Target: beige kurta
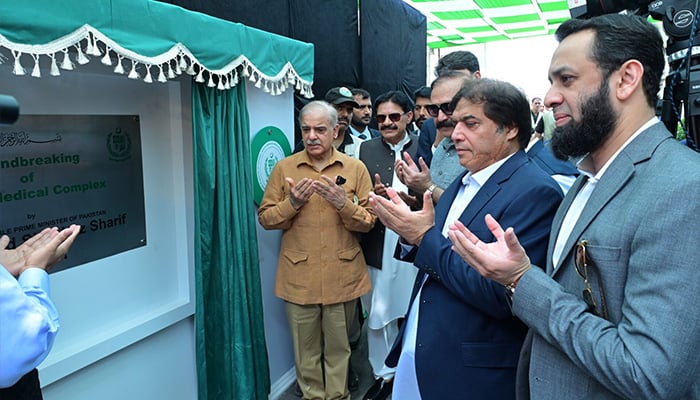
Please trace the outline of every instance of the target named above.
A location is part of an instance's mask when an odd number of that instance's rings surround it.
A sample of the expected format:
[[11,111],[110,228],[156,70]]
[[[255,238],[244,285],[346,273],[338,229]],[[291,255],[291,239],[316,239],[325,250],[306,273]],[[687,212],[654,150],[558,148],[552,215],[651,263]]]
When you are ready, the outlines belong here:
[[[283,233],[276,277],[275,294],[282,299],[297,304],[333,304],[356,299],[370,290],[370,282],[364,257],[359,242],[359,234],[371,230],[377,217],[368,206],[368,194],[373,188],[371,179],[363,163],[332,149],[333,154],[329,163],[322,171],[316,171],[305,150],[292,155],[278,162],[271,174],[258,213],[260,223],[266,229],[282,229]],[[292,206],[289,197],[290,187],[284,178],[291,177],[295,183],[305,178],[320,180],[322,174],[334,179],[339,174],[348,180],[342,185],[349,201],[340,211],[316,193],[298,212]]]

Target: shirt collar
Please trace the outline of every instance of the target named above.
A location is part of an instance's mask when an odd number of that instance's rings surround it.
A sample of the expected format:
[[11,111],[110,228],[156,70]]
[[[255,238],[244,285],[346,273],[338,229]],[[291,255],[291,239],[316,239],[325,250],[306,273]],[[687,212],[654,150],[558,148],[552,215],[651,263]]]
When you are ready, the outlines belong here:
[[577,163],[577,169],[591,180],[598,181],[621,152],[636,138],[645,130],[649,128],[655,124],[660,122],[658,118],[654,116],[630,136],[623,144],[610,158],[601,168],[596,174],[589,172],[593,169],[591,166],[590,154],[585,156]]
[[393,145],[385,141],[386,145],[391,149],[395,151],[401,151],[404,147],[410,140],[410,135],[406,131],[404,137],[404,138],[395,145]]
[[368,137],[370,137],[369,133],[370,133],[368,128],[367,125],[363,131],[359,131],[350,125],[349,128],[352,131],[350,132],[356,136],[360,136],[358,135],[364,134]]
[[352,134],[349,129],[346,129],[343,140],[337,149],[341,152],[345,153],[345,146],[354,144],[353,143]]
[[445,137],[447,138],[443,138],[439,143],[438,146],[442,146],[444,149],[446,151],[453,147],[455,147],[455,145],[451,138],[452,137]]
[[469,171],[462,179],[462,183],[465,185],[472,179],[481,187],[508,159],[512,157],[514,153],[504,158],[473,174]]

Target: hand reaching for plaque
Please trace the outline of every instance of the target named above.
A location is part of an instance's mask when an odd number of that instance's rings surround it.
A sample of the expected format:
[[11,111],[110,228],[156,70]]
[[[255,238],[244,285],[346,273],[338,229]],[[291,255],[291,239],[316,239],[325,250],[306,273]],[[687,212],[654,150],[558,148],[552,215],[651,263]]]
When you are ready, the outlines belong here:
[[60,231],[56,228],[46,228],[26,241],[15,249],[6,249],[11,239],[6,235],[0,236],[0,262],[13,276],[17,277],[26,269],[32,267],[40,268],[48,271],[52,267],[58,262],[64,258],[81,229],[79,225],[73,225]]

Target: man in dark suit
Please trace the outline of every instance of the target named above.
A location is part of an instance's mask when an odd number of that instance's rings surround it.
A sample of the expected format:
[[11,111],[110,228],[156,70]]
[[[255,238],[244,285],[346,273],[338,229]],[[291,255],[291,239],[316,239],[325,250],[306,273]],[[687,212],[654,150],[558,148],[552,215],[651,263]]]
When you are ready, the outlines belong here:
[[380,132],[377,130],[369,127],[372,115],[372,100],[369,92],[360,88],[353,88],[351,92],[355,101],[359,105],[353,109],[350,122],[349,130],[351,134],[361,139],[366,140],[380,136]]
[[479,240],[457,223],[449,234],[459,254],[484,276],[507,286],[512,298],[512,310],[530,329],[521,354],[518,376],[518,397],[524,399],[700,399],[700,360],[695,349],[700,348],[700,314],[697,310],[700,299],[700,246],[694,244],[700,222],[696,201],[700,196],[700,155],[679,144],[654,114],[665,61],[663,41],[658,28],[640,16],[611,14],[584,20],[575,19],[564,22],[555,33],[560,43],[552,58],[548,74],[552,83],[544,101],[553,111],[558,126],[551,143],[554,154],[585,158],[578,164],[582,174],[570,190],[554,218],[545,270],[530,267],[537,264],[530,251],[522,248],[510,227],[510,223],[493,217],[486,222],[498,240]]
[[533,259],[544,260],[551,221],[563,196],[557,184],[541,169],[529,160],[523,149],[529,141],[531,131],[528,101],[524,94],[511,84],[489,79],[468,81],[446,108],[456,123],[452,136],[462,165],[468,170],[447,188],[435,210],[428,191],[424,194],[423,209],[414,212],[389,188],[389,200],[370,193],[370,202],[381,221],[400,235],[405,244],[400,247],[405,259],[412,259],[419,270],[408,315],[400,336],[386,361],[387,365],[398,365],[394,383],[394,397],[403,400],[418,399],[514,399],[516,368],[519,351],[526,332],[525,326],[511,314],[505,291],[501,285],[482,277],[468,266],[452,249],[446,234],[449,226],[457,219],[477,232],[486,242],[494,239],[484,222],[484,216],[489,213],[509,221],[515,227]]
[[[404,262],[394,259],[393,255],[398,239],[396,233],[386,228],[380,223],[375,223],[375,227],[363,236],[361,243],[369,271],[372,288],[371,292],[362,298],[368,317],[366,322],[367,332],[368,358],[376,381],[365,394],[362,400],[385,400],[390,393],[395,370],[386,366],[384,361],[398,335],[399,321],[407,312],[412,286],[416,276],[415,268],[407,268]],[[407,132],[407,126],[412,122],[413,114],[411,101],[402,91],[391,91],[379,96],[375,101],[376,115],[382,137],[366,140],[361,145],[360,160],[364,162],[374,180],[374,192],[380,195],[384,194],[387,186],[406,193],[408,189],[394,173],[394,165],[404,152],[413,155],[418,148],[418,137]]]
[[414,119],[412,124],[408,127],[409,133],[419,135],[423,124],[422,123],[431,118],[426,107],[431,104],[431,88],[428,86],[423,86],[414,91],[413,95],[414,107]]

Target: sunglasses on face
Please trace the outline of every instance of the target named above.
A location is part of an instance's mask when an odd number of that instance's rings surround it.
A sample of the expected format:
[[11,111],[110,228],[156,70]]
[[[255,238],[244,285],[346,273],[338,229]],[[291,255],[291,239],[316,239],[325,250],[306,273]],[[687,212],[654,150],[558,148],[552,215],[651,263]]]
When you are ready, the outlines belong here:
[[378,123],[384,123],[387,118],[387,117],[393,122],[398,122],[405,113],[391,113],[393,114],[385,115],[381,114],[377,114],[376,117]]
[[427,110],[429,115],[433,117],[438,117],[439,111],[441,111],[448,117],[452,116],[454,110],[449,103],[444,103],[439,105],[431,104],[425,106]]

